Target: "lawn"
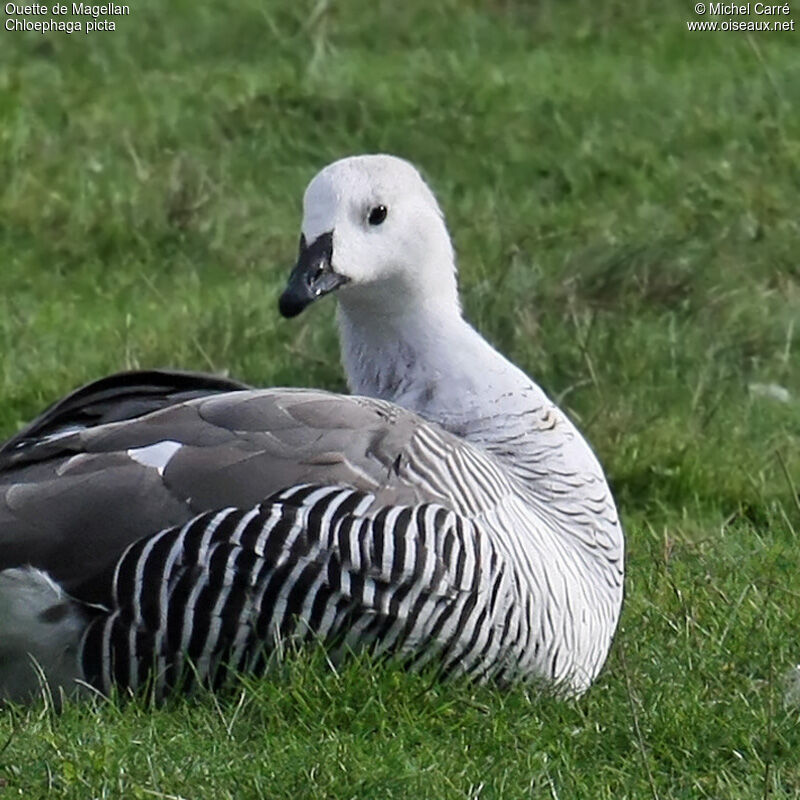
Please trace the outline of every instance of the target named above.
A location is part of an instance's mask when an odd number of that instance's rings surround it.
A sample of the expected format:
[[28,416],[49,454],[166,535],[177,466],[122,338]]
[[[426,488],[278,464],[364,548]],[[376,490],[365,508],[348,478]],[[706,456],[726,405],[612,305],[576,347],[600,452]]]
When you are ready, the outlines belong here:
[[302,190],[321,165],[345,154],[385,150],[418,163],[440,198],[457,247],[465,313],[494,344],[539,381],[582,427],[608,470],[627,532],[628,573],[622,622],[609,662],[594,688],[579,701],[432,680],[360,659],[332,673],[319,653],[299,654],[268,680],[246,680],[228,696],[200,695],[155,709],[142,702],[96,702],[55,714],[48,705],[0,711],[0,797],[271,798],[800,798],[800,702],[786,682],[800,651],[800,32],[688,33],[693,2],[462,0],[361,3],[356,0],[141,0],[109,33],[0,33],[0,438],[77,384],[121,368],[171,366],[225,372],[255,384],[344,388],[330,300],[290,323],[279,318],[275,302],[296,253]]

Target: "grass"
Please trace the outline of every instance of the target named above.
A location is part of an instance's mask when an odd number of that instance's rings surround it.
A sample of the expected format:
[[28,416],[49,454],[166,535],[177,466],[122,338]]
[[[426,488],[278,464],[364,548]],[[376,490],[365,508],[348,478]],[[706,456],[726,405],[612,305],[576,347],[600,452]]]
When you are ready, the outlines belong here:
[[[392,3],[141,0],[111,34],[0,34],[0,434],[9,434],[48,403],[79,383],[120,368],[169,365],[229,372],[254,384],[342,387],[330,301],[290,324],[278,319],[275,300],[295,254],[301,191],[319,166],[346,153],[383,150],[419,163],[439,195],[457,246],[466,312],[487,337],[561,401],[591,439],[612,480],[628,536],[627,600],[612,656],[596,687],[578,702],[454,683],[441,685],[360,659],[333,674],[319,654],[298,655],[270,680],[246,681],[228,697],[200,696],[153,709],[140,702],[6,710],[0,718],[0,797],[64,797],[799,798],[800,707],[784,703],[783,675],[800,660],[798,566],[800,519],[800,221],[800,62],[797,33],[687,33],[692,3],[478,0]],[[789,391],[788,403],[763,393],[770,383]]]

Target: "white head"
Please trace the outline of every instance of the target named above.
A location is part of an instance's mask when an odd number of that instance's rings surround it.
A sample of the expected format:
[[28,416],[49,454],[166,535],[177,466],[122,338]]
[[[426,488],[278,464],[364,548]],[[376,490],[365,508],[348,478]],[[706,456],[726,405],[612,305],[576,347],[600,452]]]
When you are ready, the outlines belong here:
[[404,160],[389,155],[367,155],[342,159],[327,166],[311,181],[304,195],[304,215],[299,259],[281,299],[281,311],[286,316],[292,316],[321,295],[337,290],[342,305],[365,307],[384,314],[422,304],[458,309],[457,289],[452,245],[436,199],[416,169]]

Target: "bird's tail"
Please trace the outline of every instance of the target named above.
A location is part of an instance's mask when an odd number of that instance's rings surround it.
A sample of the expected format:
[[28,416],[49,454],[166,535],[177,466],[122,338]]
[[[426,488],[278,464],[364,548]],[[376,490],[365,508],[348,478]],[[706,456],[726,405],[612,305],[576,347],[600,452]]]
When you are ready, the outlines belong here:
[[46,573],[31,567],[0,570],[0,700],[19,702],[29,701],[44,689],[49,689],[52,696],[58,697],[62,688],[67,694],[80,691],[80,684],[76,683],[81,674],[78,658],[80,641],[88,621],[79,603],[72,599]]

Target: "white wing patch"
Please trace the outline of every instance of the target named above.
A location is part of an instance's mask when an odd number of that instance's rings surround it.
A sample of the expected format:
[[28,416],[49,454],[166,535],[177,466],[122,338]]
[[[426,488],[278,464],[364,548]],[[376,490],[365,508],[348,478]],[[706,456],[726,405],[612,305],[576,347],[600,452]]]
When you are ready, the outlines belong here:
[[129,457],[141,465],[157,469],[160,476],[163,476],[164,471],[172,458],[182,446],[181,443],[170,440],[164,440],[153,444],[141,447],[128,449],[127,453]]

